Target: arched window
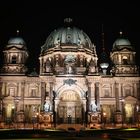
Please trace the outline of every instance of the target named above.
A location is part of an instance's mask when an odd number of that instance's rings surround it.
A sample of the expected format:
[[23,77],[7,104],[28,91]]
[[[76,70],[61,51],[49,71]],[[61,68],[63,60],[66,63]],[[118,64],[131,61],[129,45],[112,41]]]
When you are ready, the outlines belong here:
[[31,89],[31,97],[36,97],[36,89]]
[[125,56],[123,56],[123,64],[126,65],[128,64],[128,58]]
[[17,58],[14,54],[14,56],[12,56],[12,64],[16,64],[17,62]]

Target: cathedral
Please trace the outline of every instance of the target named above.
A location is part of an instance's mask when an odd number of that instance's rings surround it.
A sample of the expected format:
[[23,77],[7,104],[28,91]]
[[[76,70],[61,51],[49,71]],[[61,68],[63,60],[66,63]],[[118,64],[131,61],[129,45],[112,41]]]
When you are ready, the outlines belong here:
[[92,127],[114,124],[117,126],[132,124],[140,124],[140,83],[139,68],[135,61],[136,55],[135,48],[128,39],[123,37],[122,32],[116,40],[115,39],[108,57],[104,45],[99,57],[97,54],[96,47],[87,34],[82,30],[77,27],[67,24],[67,26],[61,27],[51,32],[42,46],[40,46],[40,54],[38,59],[39,63],[39,74],[35,70],[28,75],[28,67],[25,65],[29,57],[28,46],[22,37],[17,36],[9,39],[9,40],[4,48],[3,53],[4,62],[0,70],[0,128],[15,127],[21,128],[25,127],[29,128],[38,126],[41,128],[48,128],[57,127],[66,124],[75,124],[91,128]]

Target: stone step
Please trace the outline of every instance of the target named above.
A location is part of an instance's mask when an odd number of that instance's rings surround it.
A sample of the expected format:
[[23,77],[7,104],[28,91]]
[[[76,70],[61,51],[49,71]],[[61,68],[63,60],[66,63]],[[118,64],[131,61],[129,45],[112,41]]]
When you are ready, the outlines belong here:
[[57,127],[55,128],[60,129],[68,130],[68,128],[73,128],[78,131],[85,128],[84,127],[84,126],[80,124],[59,124],[61,125],[57,125]]

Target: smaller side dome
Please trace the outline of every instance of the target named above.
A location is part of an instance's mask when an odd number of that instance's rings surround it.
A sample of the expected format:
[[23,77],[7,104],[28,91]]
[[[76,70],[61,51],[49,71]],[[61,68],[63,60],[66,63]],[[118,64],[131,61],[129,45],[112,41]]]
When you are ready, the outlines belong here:
[[12,38],[8,41],[8,45],[25,45],[26,44],[24,40],[22,39],[24,38],[18,37],[14,37]]
[[127,39],[123,38],[118,38],[118,40],[117,38],[113,44],[113,50],[112,48],[113,51],[117,50],[121,50],[125,48],[127,48],[133,50],[134,49],[132,45],[131,46],[131,42]]
[[131,44],[129,40],[128,39],[120,38],[116,40],[113,44],[113,46],[130,46]]
[[130,41],[126,38],[124,36],[122,31],[119,32],[120,36],[120,37],[116,39],[114,43],[113,42],[113,46],[112,51],[116,51],[121,50],[126,48],[127,49],[134,50],[133,46],[132,46]]

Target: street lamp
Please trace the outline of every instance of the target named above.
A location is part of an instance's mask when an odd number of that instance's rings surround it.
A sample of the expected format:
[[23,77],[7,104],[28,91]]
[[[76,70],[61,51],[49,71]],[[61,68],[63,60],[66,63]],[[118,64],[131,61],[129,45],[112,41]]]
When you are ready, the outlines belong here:
[[36,115],[37,123],[37,128],[38,130],[39,118],[39,113],[37,111]]
[[106,112],[103,112],[103,121],[104,127],[105,129],[106,119]]
[[32,116],[33,129],[35,128],[36,119],[36,115]]
[[107,68],[109,67],[109,63],[101,63],[100,66],[102,69],[103,75],[106,75],[107,73]]

